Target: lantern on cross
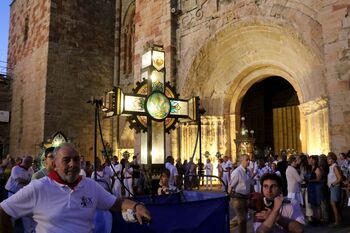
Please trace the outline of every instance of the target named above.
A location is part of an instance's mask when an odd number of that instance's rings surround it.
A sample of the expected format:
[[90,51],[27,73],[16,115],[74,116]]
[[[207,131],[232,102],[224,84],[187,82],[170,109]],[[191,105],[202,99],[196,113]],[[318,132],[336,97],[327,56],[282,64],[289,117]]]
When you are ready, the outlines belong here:
[[197,120],[197,112],[199,104],[199,97],[194,97],[186,100],[179,98],[179,94],[176,93],[175,88],[171,86],[170,82],[166,82],[165,61],[165,55],[163,47],[158,45],[153,45],[142,55],[141,74],[141,81],[136,83],[136,88],[133,89],[133,93],[129,94],[123,93],[119,86],[110,92],[107,92],[104,99],[108,101],[109,106],[105,107],[107,115],[111,116],[115,114],[129,116],[130,127],[136,130],[137,133],[141,133],[141,163],[149,165],[154,164],[164,164],[166,155],[165,140],[165,133],[169,133],[173,129],[180,118],[185,118],[189,120]]

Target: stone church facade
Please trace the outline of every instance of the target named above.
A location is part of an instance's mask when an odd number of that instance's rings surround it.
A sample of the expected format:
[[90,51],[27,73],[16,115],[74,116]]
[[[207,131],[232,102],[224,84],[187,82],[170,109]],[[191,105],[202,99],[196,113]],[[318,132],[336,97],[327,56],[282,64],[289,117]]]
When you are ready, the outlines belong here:
[[[99,96],[114,86],[121,86],[125,92],[131,92],[136,82],[140,80],[140,58],[150,44],[163,44],[166,54],[167,81],[174,85],[181,98],[200,97],[202,107],[207,111],[202,118],[202,151],[207,151],[212,155],[218,152],[230,155],[236,152],[234,140],[239,129],[243,98],[253,85],[270,77],[279,77],[287,81],[294,89],[299,102],[298,109],[300,150],[312,154],[326,153],[331,150],[337,152],[348,151],[350,143],[350,4],[347,0],[168,0],[138,0],[134,1],[90,0],[79,1],[57,0],[40,0],[36,1],[14,0],[11,6],[11,17],[8,64],[13,68],[13,91],[11,117],[10,154],[37,153],[41,144],[48,141],[58,131],[62,132],[87,156],[92,156],[94,108],[85,102],[92,96]],[[139,152],[140,137],[130,130],[124,117],[115,117],[102,120],[104,138],[111,144],[114,153],[127,149]],[[167,151],[177,157],[186,158],[192,154],[196,130],[195,124],[180,124],[167,138]],[[289,134],[286,129],[281,135]]]

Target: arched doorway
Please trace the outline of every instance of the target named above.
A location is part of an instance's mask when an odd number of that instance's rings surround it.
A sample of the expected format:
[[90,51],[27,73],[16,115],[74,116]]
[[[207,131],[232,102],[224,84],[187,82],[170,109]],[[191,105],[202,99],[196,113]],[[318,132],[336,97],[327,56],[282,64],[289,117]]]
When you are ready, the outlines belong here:
[[279,153],[283,149],[288,149],[297,151],[301,151],[300,132],[300,115],[298,106],[299,104],[297,93],[291,84],[283,78],[278,76],[271,76],[252,85],[245,94],[241,103],[241,116],[245,117],[245,123],[248,129],[252,129],[255,131],[254,136],[256,140],[255,144],[258,148],[263,149],[270,146],[275,153]]

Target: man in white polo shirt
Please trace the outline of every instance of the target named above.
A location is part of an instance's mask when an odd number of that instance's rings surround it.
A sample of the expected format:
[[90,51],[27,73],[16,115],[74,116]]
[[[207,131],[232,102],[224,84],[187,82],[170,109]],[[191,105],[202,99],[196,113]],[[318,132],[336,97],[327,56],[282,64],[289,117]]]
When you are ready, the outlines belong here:
[[247,233],[247,221],[248,205],[248,201],[252,183],[251,176],[247,168],[249,164],[250,160],[248,155],[244,154],[239,157],[240,165],[233,171],[231,175],[231,179],[229,185],[229,189],[231,193],[232,202],[231,203],[236,215],[236,220],[232,222],[237,222],[238,226],[238,233]]
[[177,188],[178,177],[178,173],[177,169],[174,165],[174,158],[171,156],[167,156],[165,166],[165,168],[169,170],[170,171],[169,182],[168,180],[169,185],[169,189],[172,190],[176,190]]
[[32,168],[31,167],[33,162],[33,158],[30,156],[25,156],[22,161],[21,164],[14,166],[11,171],[11,174],[5,186],[5,190],[6,189],[8,193],[8,197],[9,197],[17,192],[31,181],[31,178],[33,174],[34,173]]
[[[21,164],[14,166],[11,171],[11,174],[5,186],[5,190],[6,189],[8,193],[8,197],[12,196],[25,186],[28,185],[34,172],[32,168],[33,158],[30,156],[25,156],[22,161]],[[30,232],[30,231],[32,224],[31,218],[27,216],[22,216],[22,218],[13,218],[12,220],[12,224],[15,225],[19,226],[23,226],[23,227],[25,231],[23,232]],[[18,220],[16,223],[14,222]]]
[[94,181],[85,177],[79,176],[80,168],[80,158],[78,153],[72,144],[64,143],[54,149],[54,155],[55,171],[51,172],[48,176],[41,179],[32,181],[31,183],[9,198],[0,203],[0,232],[11,232],[12,228],[9,217],[11,216],[16,218],[31,214],[34,220],[37,224],[35,232],[40,233],[48,232],[53,233],[65,232],[84,233],[93,232],[93,217],[96,209],[111,210],[117,211],[129,209],[133,209],[137,219],[141,224],[144,218],[151,219],[150,213],[142,204],[126,199],[118,199],[114,196],[106,191]]

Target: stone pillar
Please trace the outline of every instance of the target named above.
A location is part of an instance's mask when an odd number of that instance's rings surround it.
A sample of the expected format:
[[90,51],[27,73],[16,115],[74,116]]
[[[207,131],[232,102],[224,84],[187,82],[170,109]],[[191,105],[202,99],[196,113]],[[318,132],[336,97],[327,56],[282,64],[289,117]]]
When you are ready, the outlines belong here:
[[303,117],[300,118],[305,120],[304,124],[305,129],[301,131],[306,133],[302,136],[302,140],[306,145],[306,152],[309,154],[313,154],[317,155],[322,154],[326,154],[330,151],[329,138],[329,131],[328,127],[329,123],[328,112],[328,99],[324,97],[320,97],[312,101],[305,102],[299,106]]
[[230,114],[229,116],[230,126],[228,134],[230,135],[230,139],[229,137],[231,151],[228,153],[230,153],[232,157],[232,158],[233,163],[236,159],[236,146],[234,140],[235,138],[236,140],[236,119],[239,119],[240,115],[234,114]]

